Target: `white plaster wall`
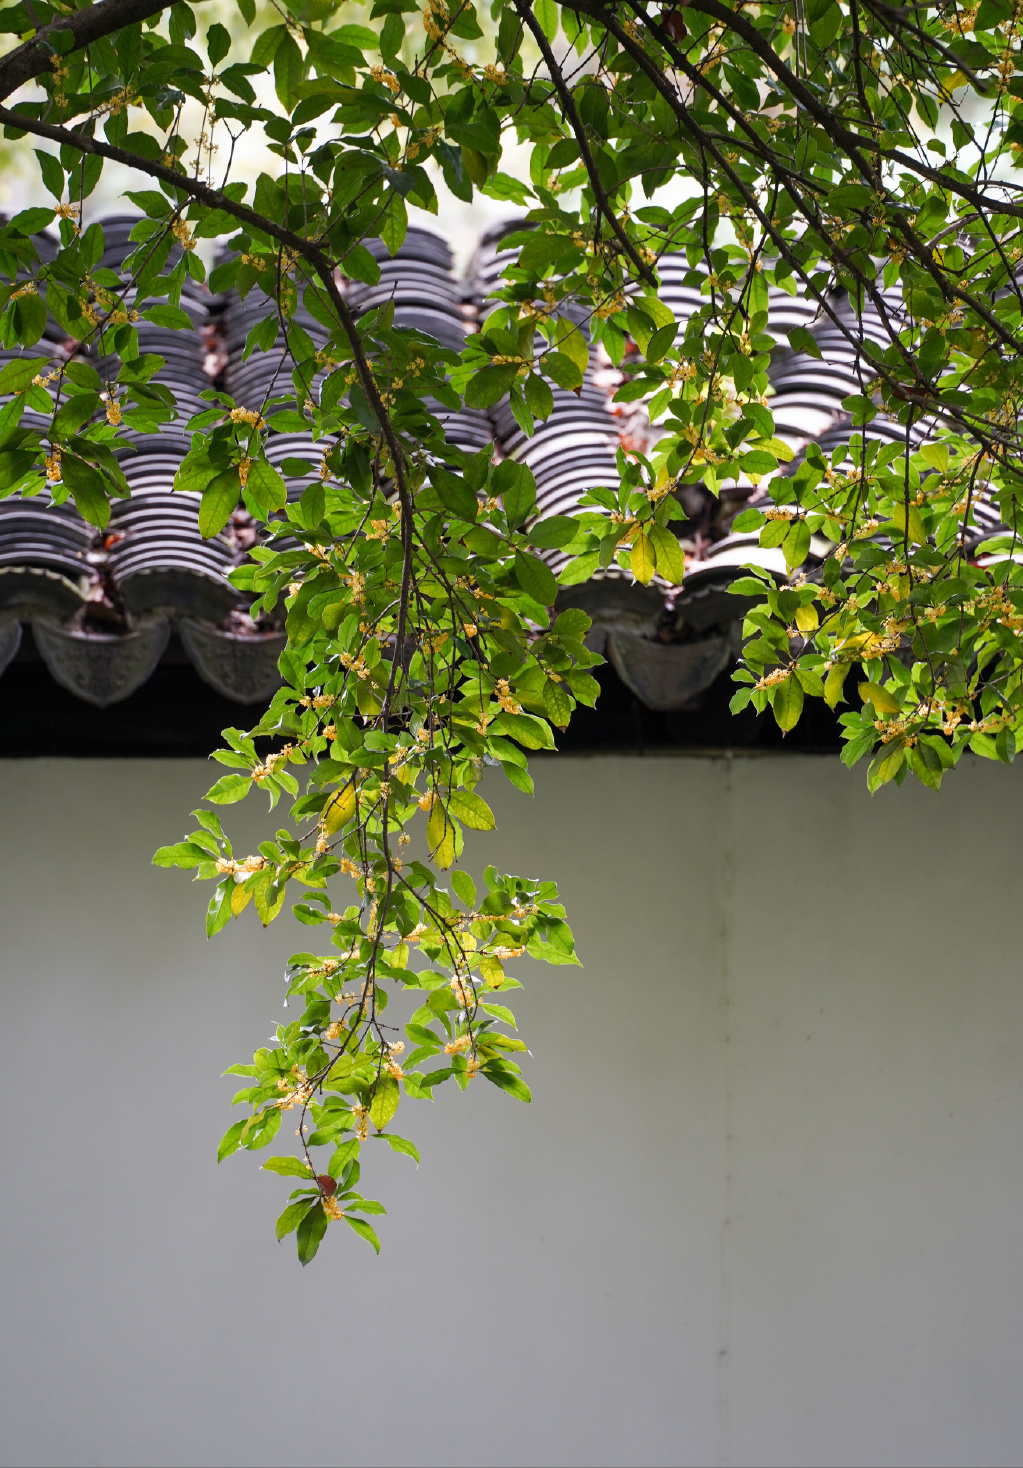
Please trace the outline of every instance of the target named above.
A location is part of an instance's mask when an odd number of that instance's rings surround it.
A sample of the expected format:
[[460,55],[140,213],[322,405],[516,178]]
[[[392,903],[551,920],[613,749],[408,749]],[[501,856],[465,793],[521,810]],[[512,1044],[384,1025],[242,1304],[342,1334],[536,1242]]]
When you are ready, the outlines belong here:
[[[210,775],[200,762],[13,762],[0,763],[0,1101],[0,1461],[11,1464],[973,1464],[1023,1461],[1023,1165],[1023,987],[1019,885],[1023,774],[973,762],[938,797],[911,787],[868,799],[860,775],[829,761],[793,757],[755,760],[609,759],[537,761],[534,802],[492,780],[498,835],[474,840],[474,858],[561,879],[586,968],[521,967],[520,1026],[532,1045],[533,1106],[523,1108],[484,1083],[400,1110],[400,1131],[417,1139],[424,1165],[373,1148],[365,1178],[389,1207],[380,1259],[338,1225],[305,1272],[271,1231],[286,1185],[245,1154],[214,1165],[231,1086],[218,1072],[260,1043],[281,1011],[280,960],[310,934],[283,917],[266,934],[244,919],[208,946],[201,935],[206,890],[148,865],[154,847],[181,835]],[[259,826],[256,809],[232,814],[244,845]],[[829,917],[809,928],[801,914],[823,893]]]

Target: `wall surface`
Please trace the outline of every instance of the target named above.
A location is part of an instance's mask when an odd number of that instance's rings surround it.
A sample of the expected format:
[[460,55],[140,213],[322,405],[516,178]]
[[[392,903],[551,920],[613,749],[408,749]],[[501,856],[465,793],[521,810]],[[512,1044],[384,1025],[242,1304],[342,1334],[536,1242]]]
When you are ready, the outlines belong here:
[[[1019,901],[1023,774],[972,760],[938,798],[914,786],[868,798],[861,771],[796,756],[776,759],[585,759],[537,762],[534,802],[491,780],[500,831],[471,845],[472,860],[560,878],[586,968],[521,967],[520,1027],[532,1046],[530,1108],[482,1082],[399,1111],[400,1131],[418,1141],[423,1167],[371,1144],[363,1179],[386,1204],[380,1259],[338,1224],[305,1272],[272,1232],[287,1186],[247,1153],[214,1165],[232,1083],[218,1073],[260,1044],[281,1012],[281,960],[310,937],[288,917],[263,934],[249,913],[209,946],[201,936],[206,889],[148,865],[153,848],[189,829],[187,813],[213,776],[199,762],[0,763],[0,965],[3,1029],[0,1237],[0,1461],[9,1464],[1017,1464],[1023,1461],[1023,913]],[[256,808],[231,814],[246,850],[259,823]],[[807,927],[802,912],[823,897],[827,920]]]

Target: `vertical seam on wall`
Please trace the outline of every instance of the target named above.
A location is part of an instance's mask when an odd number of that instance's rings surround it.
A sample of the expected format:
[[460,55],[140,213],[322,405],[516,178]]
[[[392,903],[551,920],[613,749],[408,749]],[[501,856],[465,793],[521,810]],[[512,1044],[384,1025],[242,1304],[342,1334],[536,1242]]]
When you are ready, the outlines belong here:
[[717,1376],[717,1404],[719,1463],[726,1466],[731,1460],[731,1330],[732,1284],[733,1122],[732,1022],[733,992],[731,965],[732,914],[735,874],[733,760],[730,750],[723,762],[722,817],[720,827],[720,958],[719,981],[721,995],[724,1104],[724,1165],[723,1212],[719,1251],[719,1310]]

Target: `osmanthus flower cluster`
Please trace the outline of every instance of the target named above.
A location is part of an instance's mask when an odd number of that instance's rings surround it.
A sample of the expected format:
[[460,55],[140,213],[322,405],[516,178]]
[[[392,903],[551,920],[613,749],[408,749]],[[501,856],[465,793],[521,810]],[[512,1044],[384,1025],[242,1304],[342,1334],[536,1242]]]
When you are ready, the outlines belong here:
[[[760,550],[735,586],[747,613],[739,695],[793,728],[807,696],[863,705],[845,714],[849,761],[872,753],[871,786],[914,774],[934,787],[965,748],[1010,761],[1020,718],[1020,295],[1021,5],[1014,0],[896,6],[885,0],[667,0],[654,10],[643,0],[494,0],[488,10],[451,0],[378,0],[356,20],[341,0],[241,0],[236,13],[182,0],[28,0],[0,9],[0,29],[16,39],[0,64],[0,126],[35,151],[51,207],[24,209],[0,229],[0,495],[48,493],[102,529],[119,494],[130,432],[158,433],[179,411],[163,358],[140,349],[140,325],[192,330],[181,294],[207,278],[196,241],[221,242],[210,288],[266,298],[244,350],[277,355],[279,370],[259,403],[208,390],[176,487],[201,493],[201,533],[215,536],[241,502],[265,530],[249,565],[232,576],[258,615],[287,628],[282,688],[255,729],[226,731],[225,767],[189,837],[156,857],[216,883],[207,923],[212,935],[250,904],[265,925],[296,895],[295,911],[323,940],[288,966],[288,991],[304,1010],[243,1068],[247,1114],[226,1133],[220,1153],[269,1145],[287,1113],[298,1125],[298,1148],[264,1164],[300,1185],[278,1224],[308,1262],[334,1217],[376,1242],[358,1186],[358,1150],[371,1128],[414,1155],[390,1127],[399,1099],[483,1077],[525,1101],[507,965],[520,954],[571,964],[574,945],[553,885],[488,871],[485,893],[458,867],[464,832],[494,825],[478,781],[488,763],[528,793],[527,751],[543,750],[596,688],[584,614],[557,608],[559,589],[607,572],[676,585],[687,570],[678,532],[688,485],[750,498],[733,529],[760,533]],[[355,318],[346,282],[378,282],[372,238],[398,252],[413,208],[436,213],[438,176],[463,201],[482,193],[521,210],[491,314],[458,354],[379,307]],[[564,393],[581,392],[595,350],[622,371],[619,402],[644,401],[661,435],[647,455],[621,450],[618,487],[593,486],[573,514],[539,515],[534,478],[516,461],[465,452],[446,430],[452,413],[506,403],[527,437]],[[776,426],[769,369],[780,351],[820,356],[822,340],[856,390],[844,401],[846,440],[827,457]],[[135,171],[133,250],[117,271],[104,268],[102,227],[85,216],[106,162]],[[215,811],[260,788],[288,814],[255,853],[235,854]],[[306,460],[271,463],[266,447],[278,433],[310,435],[323,453],[319,483],[288,495]],[[816,305],[817,323],[772,336],[779,291]],[[252,185],[231,171],[246,133],[275,161]],[[690,304],[679,321],[660,282],[667,256]],[[501,167],[511,143],[529,154],[529,184]],[[40,258],[38,234],[57,223],[60,243]],[[296,317],[301,305],[322,331],[316,343]],[[49,317],[67,342],[47,356]],[[780,548],[787,575],[762,569]]]

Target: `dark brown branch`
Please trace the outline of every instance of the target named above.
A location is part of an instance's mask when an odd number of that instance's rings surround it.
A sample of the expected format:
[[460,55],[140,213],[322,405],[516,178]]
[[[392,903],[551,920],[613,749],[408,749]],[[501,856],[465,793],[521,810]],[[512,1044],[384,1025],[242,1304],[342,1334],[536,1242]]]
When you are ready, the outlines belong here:
[[[798,101],[839,147],[843,148],[865,181],[874,189],[881,187],[878,162],[871,166],[860,149],[876,149],[881,157],[879,146],[871,140],[863,138],[845,128],[811,90],[790,71],[756,28],[740,14],[729,9],[717,0],[698,0],[697,8],[710,15],[743,39],[785,86],[794,100]],[[893,216],[899,232],[922,267],[928,272],[947,303],[959,301],[971,308],[1008,348],[1014,350],[1019,343],[992,312],[967,291],[950,285],[947,278],[938,268],[928,247],[911,225],[903,208],[895,207]],[[875,292],[871,286],[871,299],[881,309]],[[953,186],[942,174],[939,180],[948,187]],[[915,171],[930,172],[912,162]],[[668,42],[669,55],[676,49]],[[867,284],[858,271],[861,284]]]
[[[0,100],[4,100],[19,88],[36,77],[52,71],[54,62],[114,32],[147,19],[169,7],[168,0],[99,0],[40,29],[34,37],[0,59]],[[56,34],[71,31],[74,40],[71,46],[55,55],[59,48],[53,43]]]
[[0,107],[0,124],[31,133],[149,174],[179,189],[207,207],[228,213],[243,223],[293,250],[313,267],[326,291],[351,348],[358,376],[391,454],[402,515],[411,522],[412,505],[404,470],[404,454],[385,408],[354,319],[335,281],[335,264],[320,247],[202,182],[159,163],[68,129],[41,122]]
[[656,279],[651,269],[642,259],[615,216],[614,209],[602,184],[582,120],[543,30],[530,8],[528,0],[514,0],[515,7],[537,42],[568,122],[578,142],[581,158],[588,175],[596,204],[623,250],[632,262],[641,278],[656,288]]
[[[588,14],[600,22],[635,61],[665,98],[681,126],[699,147],[707,151],[740,194],[776,247],[844,337],[859,351],[862,346],[838,315],[822,291],[815,287],[789,244],[764,213],[756,196],[734,171],[715,142],[692,118],[665,74],[643,47],[626,33],[614,15],[592,0],[574,0],[573,8]],[[902,344],[888,319],[887,311],[873,281],[867,279],[840,248],[834,247],[833,253],[872,301],[904,363],[921,390],[920,403],[932,411],[941,411],[953,420],[966,425],[961,413],[937,402],[933,385],[923,374],[913,354]],[[784,186],[815,230],[824,238],[824,226],[794,189],[784,170],[779,170]],[[889,375],[881,364],[872,362],[873,369],[905,398],[905,386]],[[693,69],[669,42],[669,55],[687,72]],[[702,76],[696,75],[691,79],[705,91],[714,91]],[[648,22],[639,0],[631,0],[633,10]],[[988,450],[991,442],[972,428],[968,428]]]

